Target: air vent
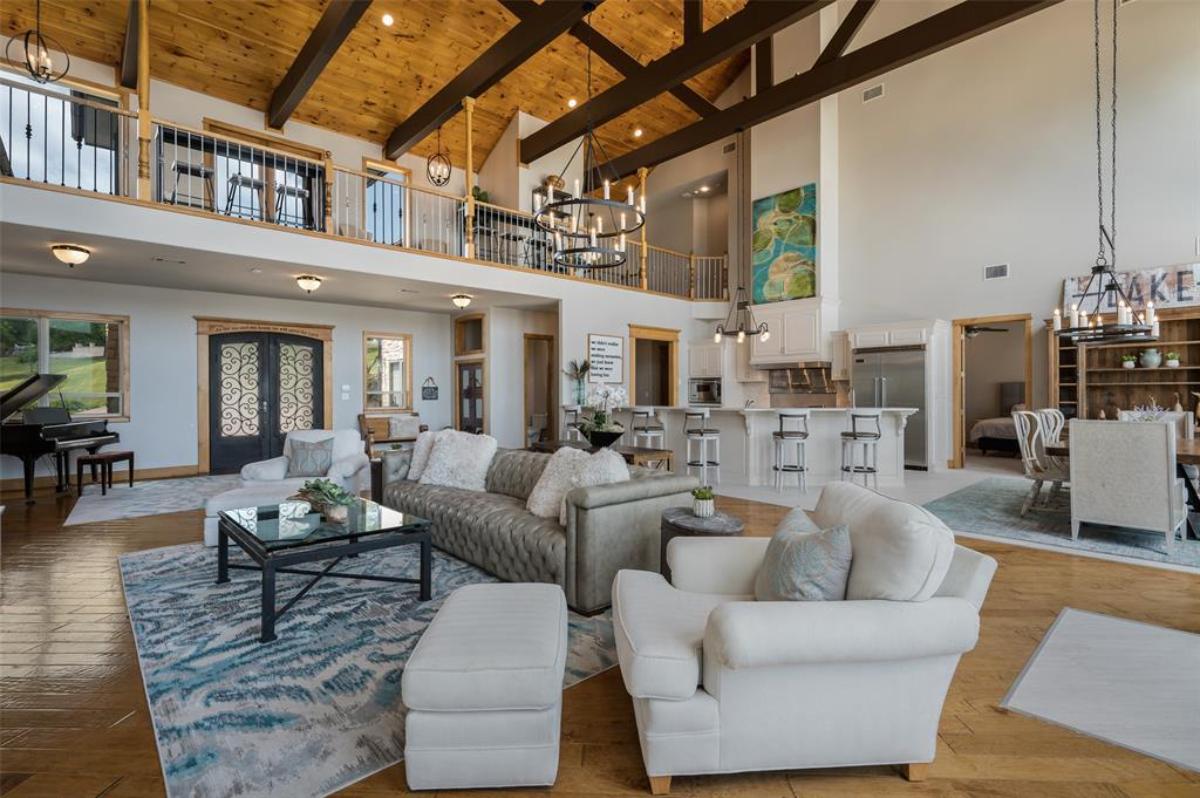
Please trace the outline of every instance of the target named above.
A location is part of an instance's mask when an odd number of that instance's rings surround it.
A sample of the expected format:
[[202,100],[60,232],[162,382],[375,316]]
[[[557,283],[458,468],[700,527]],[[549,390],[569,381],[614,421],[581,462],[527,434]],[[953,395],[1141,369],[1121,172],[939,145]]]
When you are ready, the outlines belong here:
[[736,142],[731,142],[724,145],[723,150],[723,154],[727,154],[736,151]]
[[999,264],[984,266],[984,280],[990,280],[1003,279],[1009,277],[1009,264]]
[[863,102],[865,103],[884,96],[884,84],[881,83],[870,87],[863,91]]

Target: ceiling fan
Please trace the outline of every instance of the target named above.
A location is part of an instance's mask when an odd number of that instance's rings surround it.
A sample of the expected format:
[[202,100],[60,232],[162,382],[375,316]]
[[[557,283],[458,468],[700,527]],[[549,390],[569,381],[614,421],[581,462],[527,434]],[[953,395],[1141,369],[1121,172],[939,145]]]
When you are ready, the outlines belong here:
[[985,332],[1008,332],[1009,330],[1003,327],[993,327],[981,325],[968,325],[965,329],[965,338],[972,339]]

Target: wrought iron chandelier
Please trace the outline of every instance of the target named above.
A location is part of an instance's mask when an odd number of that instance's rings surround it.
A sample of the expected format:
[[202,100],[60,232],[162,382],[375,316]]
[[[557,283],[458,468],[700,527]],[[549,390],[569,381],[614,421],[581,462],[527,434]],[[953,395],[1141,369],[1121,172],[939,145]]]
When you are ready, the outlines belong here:
[[[35,9],[35,27],[18,36],[11,37],[6,47],[5,54],[10,63],[21,63],[35,82],[43,84],[61,80],[69,71],[70,59],[66,49],[57,41],[43,34],[40,22],[40,0],[36,0]],[[61,69],[55,66],[51,53],[53,49],[63,54],[63,63]],[[21,43],[14,58],[14,44]]]
[[450,179],[452,167],[450,159],[443,149],[440,136],[441,128],[439,127],[437,133],[437,151],[427,159],[427,166],[426,170],[428,179],[433,185],[440,187],[446,185]]
[[761,336],[760,340],[767,341],[771,335],[766,322],[756,323],[748,300],[743,287],[739,286],[734,295],[726,320],[715,328],[713,339],[715,343],[720,343],[725,335],[736,335],[736,341],[740,344],[745,342],[747,336]]
[[[563,181],[576,158],[582,152],[582,180],[574,179],[574,195],[557,198],[553,183],[547,183],[545,200],[535,212],[535,223],[552,237],[553,262],[557,266],[573,269],[596,269],[621,267],[627,262],[627,238],[645,224],[645,192],[636,201],[632,185],[627,187],[626,199],[622,201],[611,197],[613,185],[620,177],[609,167],[605,176],[610,159],[595,134],[590,114],[584,135],[558,175],[559,185],[565,185]],[[587,51],[587,94],[589,101],[592,95],[591,47]],[[535,202],[541,202],[540,195],[535,195]]]
[[[1054,308],[1053,329],[1060,338],[1068,338],[1074,343],[1101,344],[1155,341],[1158,335],[1158,326],[1152,302],[1148,302],[1143,313],[1136,310],[1119,282],[1116,271],[1116,183],[1117,113],[1117,18],[1118,0],[1112,2],[1111,86],[1109,115],[1110,135],[1108,224],[1105,223],[1103,120],[1101,61],[1101,23],[1100,0],[1093,0],[1096,161],[1098,219],[1098,254],[1083,293],[1067,308],[1065,324],[1062,310]],[[1115,314],[1112,321],[1106,322],[1101,316],[1106,312]]]

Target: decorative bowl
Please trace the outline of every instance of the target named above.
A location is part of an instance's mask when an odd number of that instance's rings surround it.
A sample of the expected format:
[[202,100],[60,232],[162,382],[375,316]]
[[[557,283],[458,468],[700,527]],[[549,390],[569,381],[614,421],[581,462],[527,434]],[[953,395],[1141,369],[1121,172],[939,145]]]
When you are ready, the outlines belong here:
[[586,433],[587,440],[594,446],[602,448],[610,447],[613,444],[623,435],[624,430],[591,430]]

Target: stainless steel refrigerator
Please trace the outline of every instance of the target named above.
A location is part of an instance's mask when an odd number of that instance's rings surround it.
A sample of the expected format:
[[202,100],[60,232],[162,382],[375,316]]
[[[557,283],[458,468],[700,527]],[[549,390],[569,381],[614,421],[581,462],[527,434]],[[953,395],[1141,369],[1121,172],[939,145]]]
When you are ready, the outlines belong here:
[[920,346],[853,350],[852,375],[855,405],[859,407],[916,407],[919,412],[909,417],[905,435],[905,467],[925,470],[929,467],[926,443],[925,347]]

